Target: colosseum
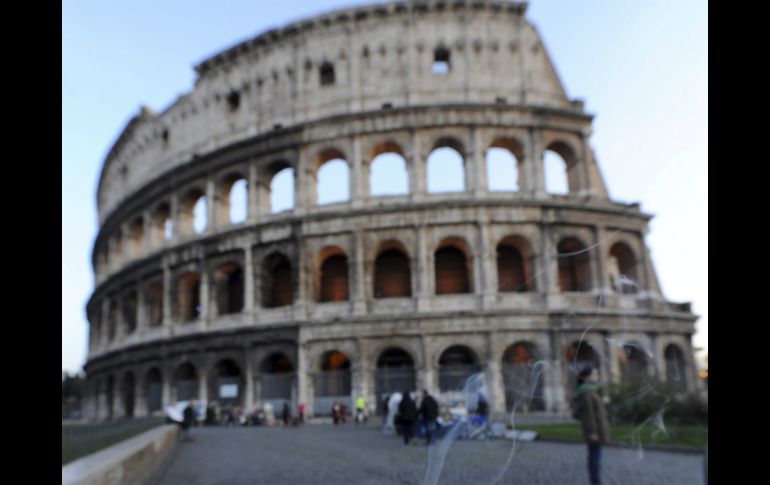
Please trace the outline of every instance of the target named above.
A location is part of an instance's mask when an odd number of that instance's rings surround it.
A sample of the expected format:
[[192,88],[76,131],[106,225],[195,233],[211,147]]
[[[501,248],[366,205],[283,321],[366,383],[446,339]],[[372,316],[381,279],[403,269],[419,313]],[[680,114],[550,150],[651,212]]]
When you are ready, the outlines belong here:
[[[527,3],[473,0],[443,0],[385,3],[333,12],[263,33],[199,63],[194,89],[159,114],[144,107],[125,127],[103,162],[97,190],[99,230],[91,252],[96,284],[86,309],[90,324],[87,415],[97,419],[158,414],[166,404],[195,397],[254,408],[263,402],[305,404],[308,415],[327,415],[334,401],[348,402],[362,394],[373,409],[391,391],[426,389],[447,403],[471,374],[483,372],[492,412],[566,414],[577,365],[593,361],[607,382],[649,378],[672,382],[685,392],[699,387],[691,339],[697,318],[686,303],[671,303],[662,295],[644,238],[651,218],[638,205],[611,201],[589,141],[593,119],[580,100],[569,99],[539,34],[525,16]],[[560,161],[567,191],[558,194],[546,186],[545,153]],[[499,191],[490,160],[492,152],[508,162],[515,179]],[[450,187],[431,180],[449,173],[461,174]],[[319,188],[333,166],[332,197]],[[233,217],[238,189],[243,195],[244,217]],[[278,181],[289,183],[288,197],[278,200]],[[398,183],[384,190],[381,181],[393,175]]]

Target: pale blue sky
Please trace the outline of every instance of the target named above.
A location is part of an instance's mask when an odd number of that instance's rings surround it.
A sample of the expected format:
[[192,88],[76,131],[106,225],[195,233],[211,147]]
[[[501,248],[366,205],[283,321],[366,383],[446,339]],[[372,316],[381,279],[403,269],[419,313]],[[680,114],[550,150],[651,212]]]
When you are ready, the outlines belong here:
[[[613,200],[640,203],[643,211],[654,214],[647,239],[663,290],[669,300],[693,302],[693,311],[701,316],[694,345],[707,346],[708,284],[708,96],[707,1],[625,0],[532,0],[527,15],[541,35],[569,96],[586,100],[586,110],[596,115],[591,143]],[[87,326],[83,307],[94,285],[89,256],[96,231],[95,185],[103,158],[129,119],[145,104],[159,112],[194,86],[194,65],[213,54],[271,28],[337,8],[367,3],[329,0],[265,2],[169,0],[160,2],[144,0],[129,2],[80,0],[63,2],[62,41],[62,370],[79,371],[86,358]]]

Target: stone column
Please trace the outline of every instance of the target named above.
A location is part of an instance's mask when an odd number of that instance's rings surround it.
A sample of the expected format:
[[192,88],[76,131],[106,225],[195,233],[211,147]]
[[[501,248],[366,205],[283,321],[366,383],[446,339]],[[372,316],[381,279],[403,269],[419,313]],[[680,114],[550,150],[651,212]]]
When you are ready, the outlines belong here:
[[413,130],[411,133],[411,146],[409,151],[406,155],[408,159],[408,166],[409,186],[411,201],[416,202],[421,201],[425,199],[427,190],[426,176],[425,157],[423,156],[420,136]]
[[490,308],[494,306],[497,296],[498,278],[496,264],[496,248],[491,239],[488,220],[479,221],[479,248],[481,259],[481,275],[483,299],[483,308]]
[[605,274],[603,260],[603,248],[602,239],[599,238],[602,234],[600,228],[594,225],[592,228],[593,243],[591,245],[590,256],[591,262],[590,266],[591,270],[592,286],[592,292],[595,294],[602,294],[604,291],[604,276]]
[[421,335],[421,340],[423,356],[423,367],[421,375],[421,382],[418,383],[422,388],[428,390],[429,393],[435,396],[439,391],[437,384],[437,376],[432,349],[432,340],[430,336],[425,335]]
[[146,330],[148,326],[148,310],[146,300],[146,293],[147,289],[146,285],[140,285],[137,289],[137,296],[136,333],[141,336]]
[[245,381],[244,398],[244,404],[246,409],[249,410],[254,407],[254,376],[252,358],[250,350],[248,346],[244,346],[244,356],[245,368],[244,377]]
[[243,272],[244,276],[244,312],[246,316],[246,322],[250,325],[254,324],[255,303],[254,298],[255,291],[254,286],[254,279],[253,256],[251,248],[251,242],[244,249],[244,268]]
[[142,245],[143,245],[141,253],[144,254],[149,254],[154,248],[154,246],[152,238],[153,234],[152,225],[152,216],[150,210],[145,210],[143,213],[143,238]]
[[260,189],[261,180],[260,180],[256,162],[252,161],[248,166],[247,197],[248,200],[247,205],[247,224],[256,224],[261,218]]
[[164,258],[162,263],[163,271],[163,300],[162,305],[163,309],[162,326],[167,329],[172,326],[172,308],[173,303],[172,301],[173,297],[172,288],[172,275],[168,259]]
[[427,310],[431,300],[433,286],[430,277],[430,272],[431,266],[428,259],[433,257],[428,255],[427,242],[427,235],[425,227],[420,226],[417,230],[417,235],[418,255],[416,263],[416,269],[418,276],[417,301],[417,311],[423,311]]
[[210,279],[209,269],[205,259],[203,257],[199,266],[200,270],[200,291],[199,300],[202,308],[199,317],[202,329],[208,328],[210,325],[210,319],[214,316],[211,310],[212,305],[210,300],[211,296],[210,283]]
[[500,357],[503,352],[502,346],[500,344],[501,340],[497,332],[492,331],[488,335],[488,339],[487,346],[489,350],[488,367],[486,375],[487,384],[490,390],[491,396],[489,396],[490,414],[500,414],[505,413],[505,384],[503,381],[501,363]]
[[178,192],[172,192],[170,199],[170,217],[172,222],[171,239],[165,243],[167,244],[179,242],[178,241],[183,232],[181,229],[181,225],[180,202]]
[[354,233],[354,261],[353,259],[354,272],[352,297],[353,303],[353,314],[358,315],[363,315],[367,313],[365,290],[365,270],[366,256],[364,252],[363,235],[359,230]]
[[545,179],[545,173],[543,159],[544,154],[542,150],[540,133],[533,128],[528,128],[529,135],[526,158],[524,164],[527,175],[526,179],[529,182],[525,192],[537,197],[541,197],[546,194]]
[[368,180],[366,176],[367,163],[362,158],[360,142],[359,137],[353,137],[351,143],[352,149],[352,153],[350,154],[351,166],[349,182],[350,190],[350,196],[351,206],[355,208],[364,206],[369,193],[368,184]]
[[207,223],[203,234],[211,234],[215,231],[219,223],[217,219],[217,198],[215,182],[213,178],[208,178],[206,181],[206,203]]
[[471,127],[470,132],[471,147],[466,160],[466,191],[472,193],[475,198],[481,198],[487,195],[488,191],[485,151],[481,139],[481,131],[475,127]]
[[173,377],[172,370],[169,366],[164,366],[164,370],[162,375],[161,388],[161,395],[162,409],[171,404],[171,382]]

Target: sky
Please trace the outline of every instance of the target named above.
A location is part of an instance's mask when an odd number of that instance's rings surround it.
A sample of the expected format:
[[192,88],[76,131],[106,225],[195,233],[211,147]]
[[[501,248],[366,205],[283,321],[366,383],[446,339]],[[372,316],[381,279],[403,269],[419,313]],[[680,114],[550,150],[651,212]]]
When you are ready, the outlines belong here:
[[[674,302],[692,302],[692,311],[700,317],[693,343],[702,359],[708,348],[708,19],[706,0],[583,0],[531,0],[526,16],[537,28],[570,98],[584,99],[586,111],[595,115],[591,142],[611,198],[619,202],[639,202],[643,211],[654,215],[646,239],[665,297]],[[213,1],[181,0],[114,2],[99,0],[65,0],[62,11],[62,371],[77,372],[85,362],[88,336],[85,304],[94,287],[90,255],[98,227],[95,197],[98,175],[105,156],[129,120],[143,104],[159,112],[193,88],[195,77],[193,66],[216,53],[267,30],[332,10],[370,2],[322,0],[244,1]]]

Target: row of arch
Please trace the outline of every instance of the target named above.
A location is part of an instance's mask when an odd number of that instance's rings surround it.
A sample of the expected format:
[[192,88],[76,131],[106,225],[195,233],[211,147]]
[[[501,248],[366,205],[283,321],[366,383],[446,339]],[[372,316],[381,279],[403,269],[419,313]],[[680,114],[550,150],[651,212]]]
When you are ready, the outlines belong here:
[[[218,360],[209,375],[202,379],[195,365],[189,361],[178,365],[170,374],[168,396],[163,395],[163,376],[159,367],[151,367],[144,373],[139,390],[136,377],[132,371],[124,372],[118,388],[113,374],[96,383],[96,394],[105,393],[107,417],[114,417],[114,400],[117,393],[122,400],[122,411],[127,416],[134,416],[138,390],[149,414],[161,410],[165,400],[172,402],[201,398],[202,385],[207,389],[206,396],[223,404],[242,405],[247,401],[245,393],[249,392],[244,371],[232,358]],[[506,348],[500,359],[505,406],[507,411],[546,411],[544,391],[549,377],[535,364],[544,358],[542,350],[530,341],[519,341]],[[320,360],[312,364],[311,372],[316,414],[326,414],[333,400],[349,400],[352,392],[351,362],[346,354],[338,350],[331,350],[322,354]],[[256,401],[293,401],[297,399],[296,368],[291,358],[283,352],[273,352],[262,360],[255,375]],[[375,395],[378,399],[391,393],[417,389],[417,368],[414,357],[406,350],[396,345],[385,348],[377,358],[374,371]],[[473,350],[464,345],[453,345],[442,352],[438,360],[438,391],[443,394],[461,390],[472,375],[484,371],[485,366]],[[635,342],[627,342],[618,353],[622,384],[653,379],[649,357],[643,347]],[[569,394],[575,388],[577,371],[588,363],[602,370],[601,354],[588,343],[575,341],[565,348],[563,357],[567,372],[566,388]],[[675,389],[686,390],[686,365],[683,350],[676,344],[669,344],[664,349],[665,379]]]
[[[448,237],[441,241],[433,253],[434,271],[434,290],[436,295],[464,294],[474,292],[473,259],[469,245],[460,237]],[[413,266],[407,248],[399,241],[391,240],[382,244],[373,262],[372,295],[375,299],[413,297]],[[498,292],[533,292],[538,290],[535,275],[534,253],[528,240],[520,236],[508,236],[499,241],[496,250]],[[326,246],[314,257],[313,300],[318,303],[348,301],[351,293],[351,270],[347,253],[338,246]],[[295,300],[297,281],[296,269],[286,254],[275,250],[262,259],[259,281],[260,304],[264,309],[292,305]],[[211,304],[216,315],[240,313],[244,310],[246,282],[243,266],[237,260],[222,263],[211,272]],[[564,292],[587,292],[592,290],[589,250],[583,242],[574,237],[566,237],[557,244],[559,289]],[[172,318],[185,322],[195,320],[201,315],[202,305],[201,294],[202,278],[198,272],[188,271],[179,275],[172,283]],[[628,245],[617,241],[609,250],[610,274],[615,290],[622,293],[634,293],[638,290],[637,271],[638,260]],[[127,335],[137,329],[139,291],[133,288],[119,299],[113,297],[109,304],[107,319],[107,341],[114,341],[119,312]],[[149,326],[161,326],[164,319],[164,286],[162,281],[154,281],[147,286],[144,298]],[[101,330],[98,323],[94,338],[97,343],[102,341]]]
[[[186,190],[176,202],[162,201],[146,214],[138,215],[108,237],[98,256],[97,268],[117,267],[127,258],[138,257],[145,250],[162,247],[176,236],[201,234],[210,230],[210,217],[216,225],[244,223],[250,218],[251,197],[259,199],[258,205],[260,213],[275,213],[294,209],[296,194],[302,193],[310,205],[319,205],[350,202],[352,182],[350,159],[338,148],[327,148],[320,151],[313,160],[310,177],[314,181],[308,189],[297,190],[295,176],[295,167],[287,161],[277,161],[262,168],[256,187],[249,187],[249,174],[242,171],[230,171],[215,181],[211,190],[205,185],[194,186]],[[417,189],[410,180],[415,174],[408,161],[408,156],[397,142],[389,141],[373,147],[365,166],[368,171],[368,183],[356,190],[372,197],[406,195]],[[427,159],[427,194],[468,191],[467,157],[463,143],[451,136],[437,139]],[[488,187],[492,191],[515,191],[531,189],[523,164],[525,157],[522,143],[514,138],[498,138],[485,151]],[[542,154],[546,177],[545,189],[550,193],[561,194],[577,192],[586,186],[579,175],[577,152],[565,141],[553,141]],[[250,196],[248,191],[256,188],[256,193]],[[212,196],[215,206],[208,207]]]

